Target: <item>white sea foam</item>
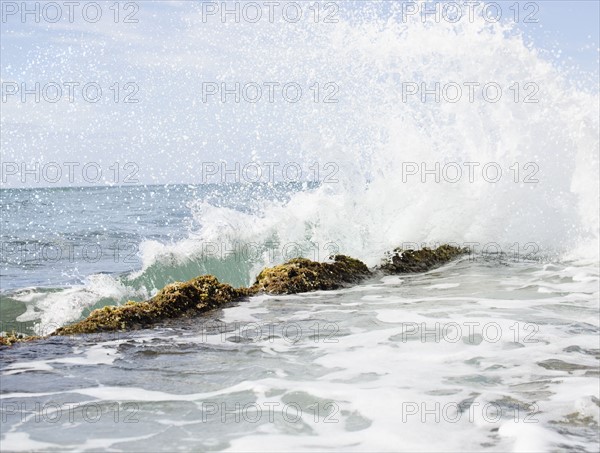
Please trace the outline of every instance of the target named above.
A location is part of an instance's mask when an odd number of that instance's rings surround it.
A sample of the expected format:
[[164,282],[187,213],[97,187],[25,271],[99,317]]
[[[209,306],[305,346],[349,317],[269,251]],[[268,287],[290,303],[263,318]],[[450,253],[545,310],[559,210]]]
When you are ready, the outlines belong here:
[[[424,24],[416,17],[404,22],[389,12],[386,20],[373,13],[367,4],[349,20],[342,20],[334,27],[324,27],[304,33],[281,32],[295,52],[275,47],[270,55],[263,55],[259,61],[245,62],[241,74],[267,72],[275,78],[298,66],[306,70],[328,75],[342,87],[344,96],[332,109],[298,106],[297,119],[281,133],[297,136],[302,148],[301,161],[335,162],[339,167],[336,184],[325,183],[317,190],[297,194],[286,204],[264,202],[258,216],[201,202],[192,206],[199,229],[182,242],[167,245],[149,241],[142,245],[144,270],[157,262],[184,261],[200,253],[205,241],[264,244],[276,237],[281,244],[297,243],[312,258],[318,248],[321,260],[327,256],[322,246],[333,242],[344,252],[375,265],[384,252],[402,243],[477,242],[480,248],[489,243],[498,244],[504,252],[526,255],[533,251],[557,258],[598,260],[599,197],[597,92],[578,89],[578,82],[566,79],[560,69],[544,59],[513,27],[504,23],[491,24],[480,17],[472,22]],[[510,95],[493,104],[478,98],[473,102],[402,102],[402,82],[495,82],[505,87],[517,82],[531,81],[539,86],[538,103],[515,102]],[[410,162],[439,164],[473,162],[481,164],[471,184],[466,175],[458,182],[421,183],[418,176],[403,178],[403,164]],[[513,163],[522,166],[532,161],[539,170],[536,183],[514,182]],[[504,175],[498,183],[487,182],[478,171],[487,163],[499,163]],[[251,27],[243,28],[248,39],[267,39],[274,30]],[[285,151],[262,150],[258,154],[282,159]],[[269,263],[265,256],[251,272]],[[314,128],[326,120],[328,127]]]
[[[2,379],[18,379],[12,371],[28,372],[28,382],[47,378],[47,373],[72,375],[96,365],[92,386],[75,379],[69,388],[53,392],[24,392],[14,380],[8,382],[12,390],[2,395],[3,401],[76,400],[83,397],[88,404],[121,401],[139,405],[139,437],[152,432],[151,442],[156,450],[170,449],[174,442],[193,448],[237,451],[306,449],[364,451],[549,451],[566,448],[595,451],[598,445],[592,434],[599,424],[597,375],[598,301],[598,268],[524,263],[499,266],[465,261],[430,273],[404,276],[401,284],[393,287],[388,279],[333,292],[288,296],[258,296],[241,305],[224,309],[217,319],[235,329],[229,334],[183,329],[173,334],[172,328],[147,331],[128,340],[110,341],[89,347],[83,346],[61,358],[9,365]],[[300,327],[305,333],[294,342],[284,336],[281,328],[248,342],[235,341],[236,323]],[[249,402],[264,409],[259,422],[237,421],[232,411],[223,422],[220,404],[225,403],[231,412],[238,402],[242,407]],[[264,408],[275,405],[280,408],[294,403],[303,409],[301,419],[291,424],[278,411],[271,423]],[[312,408],[334,401],[333,423],[325,423],[323,413],[316,423]],[[130,425],[111,424],[123,450],[136,443],[125,432]],[[136,379],[136,384],[119,383],[123,372],[130,373],[133,366],[137,373],[152,375],[152,380]],[[88,438],[95,426],[84,423],[69,432],[70,439]],[[6,436],[13,443],[16,433],[44,428],[28,419]],[[325,328],[315,340],[315,322],[338,326],[333,338]],[[539,293],[537,288],[556,284],[556,291]],[[414,297],[441,279],[444,285]],[[256,416],[252,409],[245,416]],[[216,416],[206,409],[218,410]],[[163,370],[158,364],[169,363]]]

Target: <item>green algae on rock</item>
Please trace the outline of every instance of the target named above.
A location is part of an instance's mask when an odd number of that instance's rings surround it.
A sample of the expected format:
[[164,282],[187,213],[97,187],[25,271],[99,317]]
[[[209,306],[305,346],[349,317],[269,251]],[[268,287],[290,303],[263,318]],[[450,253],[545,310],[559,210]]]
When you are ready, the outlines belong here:
[[11,346],[16,343],[21,343],[33,341],[43,338],[38,336],[29,336],[21,334],[15,332],[11,332],[4,335],[0,336],[0,347],[5,346]]
[[246,288],[236,289],[229,285],[220,283],[216,278],[210,275],[198,277],[186,282],[178,282],[167,285],[161,291],[148,301],[140,302],[128,302],[121,306],[108,306],[95,310],[84,320],[58,329],[51,335],[64,335],[103,332],[104,331],[131,330],[146,327],[161,321],[174,318],[196,315],[250,294]]
[[250,290],[254,292],[263,292],[274,294],[292,294],[317,290],[328,290],[337,289],[359,281],[371,275],[371,272],[364,263],[356,259],[343,255],[336,255],[332,263],[324,263],[316,262],[303,258],[295,258],[284,264],[263,270],[258,276],[255,283]]
[[457,247],[445,244],[433,249],[425,247],[419,250],[404,250],[397,248],[392,251],[387,253],[382,264],[378,269],[390,274],[407,273],[424,272],[436,267],[440,266],[463,254],[467,253],[469,249]]

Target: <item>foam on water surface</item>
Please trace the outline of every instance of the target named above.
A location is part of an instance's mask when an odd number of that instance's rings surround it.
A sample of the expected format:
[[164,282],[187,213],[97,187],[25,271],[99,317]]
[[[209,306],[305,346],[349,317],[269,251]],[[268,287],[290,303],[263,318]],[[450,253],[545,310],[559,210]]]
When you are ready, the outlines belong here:
[[[34,401],[76,401],[108,407],[116,402],[136,404],[136,439],[128,439],[130,426],[100,420],[112,429],[116,451],[151,444],[154,450],[170,450],[173,441],[183,448],[249,451],[268,441],[268,451],[296,449],[410,451],[422,449],[426,438],[428,451],[595,451],[598,447],[599,400],[598,387],[598,281],[595,267],[580,267],[577,273],[565,266],[546,267],[525,262],[493,267],[488,263],[466,261],[429,274],[410,276],[395,288],[385,279],[330,293],[289,296],[258,296],[241,305],[225,308],[210,317],[83,346],[64,343],[59,358],[30,361],[23,355],[3,373],[3,404],[24,400],[30,408]],[[42,438],[44,424],[29,420],[19,425],[10,417],[4,432],[12,443],[17,433],[26,432],[33,443]],[[59,392],[28,392],[50,373],[72,377]],[[571,274],[563,283],[569,288],[578,274],[577,291],[539,293],[536,288]],[[77,432],[69,431],[73,446],[95,431],[94,425],[80,421]],[[414,299],[410,295],[436,284],[441,277],[445,285]],[[12,351],[17,355],[43,345],[22,344]],[[288,417],[275,409],[270,420],[268,408],[288,408]],[[477,291],[477,297],[462,297],[466,287]],[[229,415],[221,412],[224,403]]]

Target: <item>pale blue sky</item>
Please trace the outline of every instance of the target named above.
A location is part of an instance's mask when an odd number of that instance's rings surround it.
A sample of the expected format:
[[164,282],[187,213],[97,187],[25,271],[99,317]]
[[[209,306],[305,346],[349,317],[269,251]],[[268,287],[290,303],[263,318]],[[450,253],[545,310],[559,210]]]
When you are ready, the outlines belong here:
[[[526,35],[531,37],[539,47],[551,51],[556,56],[555,50],[561,49],[564,58],[571,57],[584,68],[591,71],[598,71],[598,48],[600,20],[600,1],[592,0],[542,0],[537,2],[508,0],[495,2],[501,4],[505,20],[513,20],[514,10],[510,8],[515,4],[519,6],[520,16],[517,22]],[[21,51],[23,42],[14,37],[13,33],[31,29],[32,23],[23,24],[9,16],[5,23],[0,24],[2,28],[3,56],[3,67],[9,62],[13,63],[21,60],[26,57],[26,53]],[[156,0],[143,0],[137,2],[145,9],[152,9],[154,14],[161,14],[167,16],[172,2]],[[28,45],[32,47],[43,45],[43,34],[38,31],[37,35],[29,36]],[[524,23],[527,16],[537,19],[539,23]],[[539,10],[534,10],[529,4],[534,3],[539,6]],[[16,3],[13,1],[1,0],[1,3]],[[16,40],[20,45],[16,47],[11,45]],[[110,5],[115,2],[111,1],[103,2]],[[105,9],[105,14],[113,13]],[[142,17],[139,13],[132,17]]]
[[[584,1],[571,0],[565,1],[552,0],[538,2],[540,6],[539,15],[539,25],[529,24],[520,24],[520,26],[539,48],[548,50],[555,59],[566,59],[571,58],[582,68],[588,71],[598,73],[598,51],[600,16],[600,2],[594,0]],[[557,50],[562,51],[562,57],[558,55]],[[519,2],[523,5],[528,2]]]

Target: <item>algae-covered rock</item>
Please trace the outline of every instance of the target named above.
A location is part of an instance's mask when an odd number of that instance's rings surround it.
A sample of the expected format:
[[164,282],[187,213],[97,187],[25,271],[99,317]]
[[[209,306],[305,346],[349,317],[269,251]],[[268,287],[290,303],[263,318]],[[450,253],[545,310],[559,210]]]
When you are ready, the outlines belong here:
[[295,258],[284,264],[263,270],[258,276],[255,283],[249,290],[257,292],[263,291],[274,294],[290,294],[318,290],[328,290],[340,288],[359,281],[371,275],[371,272],[365,264],[358,260],[342,255],[336,255],[332,263],[321,263],[302,258]]
[[0,347],[7,346],[11,346],[16,343],[20,343],[33,341],[42,338],[38,336],[29,336],[21,334],[15,332],[11,332],[4,335],[0,336]]
[[85,319],[77,323],[59,329],[51,335],[64,335],[101,332],[106,331],[129,330],[145,327],[167,319],[199,314],[249,294],[248,289],[236,289],[227,284],[222,284],[212,275],[198,277],[186,282],[178,282],[167,285],[155,296],[148,301],[140,302],[128,302],[121,306],[108,306],[95,310]]
[[404,250],[397,248],[393,251],[387,253],[379,269],[387,273],[393,274],[404,273],[424,272],[444,264],[459,256],[468,252],[468,249],[456,247],[448,245],[443,245],[435,249],[425,248],[418,250]]

